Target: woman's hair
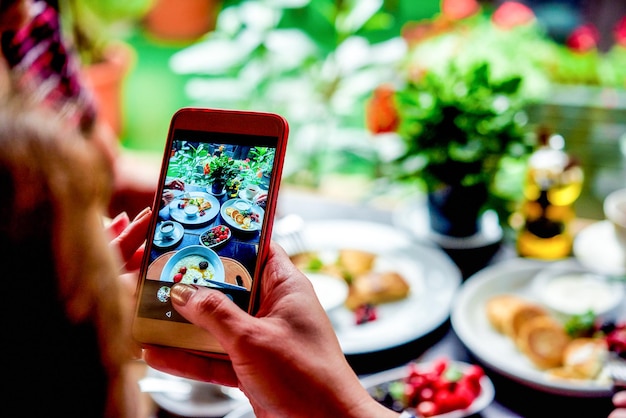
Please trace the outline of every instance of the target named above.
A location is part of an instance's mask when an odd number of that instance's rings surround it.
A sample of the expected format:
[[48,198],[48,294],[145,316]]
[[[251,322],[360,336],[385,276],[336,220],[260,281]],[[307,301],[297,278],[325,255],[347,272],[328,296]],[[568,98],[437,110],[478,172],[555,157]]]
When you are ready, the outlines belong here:
[[0,269],[5,292],[3,321],[8,354],[5,358],[10,374],[7,383],[11,391],[3,395],[14,405],[19,404],[24,416],[60,415],[66,417],[125,416],[124,365],[130,357],[130,307],[124,305],[129,299],[120,293],[118,264],[109,246],[102,222],[112,188],[112,170],[96,147],[68,127],[56,115],[34,110],[13,99],[0,105]]

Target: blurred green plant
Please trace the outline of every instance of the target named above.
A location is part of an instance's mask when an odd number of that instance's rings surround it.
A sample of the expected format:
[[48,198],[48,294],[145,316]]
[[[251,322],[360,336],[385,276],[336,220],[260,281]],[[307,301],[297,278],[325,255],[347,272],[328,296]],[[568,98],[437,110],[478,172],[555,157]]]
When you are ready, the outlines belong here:
[[343,155],[359,155],[364,159],[370,159],[373,152],[368,141],[369,135],[363,124],[364,101],[376,85],[393,74],[394,68],[406,51],[404,43],[398,36],[402,23],[408,20],[407,11],[413,11],[411,18],[420,17],[418,10],[426,16],[436,11],[438,0],[425,1],[423,7],[401,7],[401,1],[365,0],[260,0],[256,1],[226,2],[219,16],[216,28],[206,39],[176,54],[171,61],[172,70],[182,74],[195,74],[185,89],[192,100],[203,105],[270,111],[284,115],[290,123],[290,137],[285,172],[287,180],[315,186],[325,166]]
[[129,29],[131,24],[136,24],[149,10],[154,0],[59,0],[59,7],[63,31],[68,36],[80,57],[82,62],[87,65],[103,61],[106,55],[107,48],[112,41],[122,39],[120,33],[124,32],[124,28]]

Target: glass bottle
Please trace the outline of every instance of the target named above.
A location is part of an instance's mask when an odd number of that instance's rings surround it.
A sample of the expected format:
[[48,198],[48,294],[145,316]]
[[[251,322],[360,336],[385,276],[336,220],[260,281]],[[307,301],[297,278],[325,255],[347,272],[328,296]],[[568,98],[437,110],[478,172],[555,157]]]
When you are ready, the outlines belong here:
[[571,255],[573,239],[569,226],[575,215],[573,204],[581,193],[584,177],[582,169],[579,163],[564,151],[564,138],[559,135],[551,135],[546,131],[540,131],[539,136],[539,145],[529,159],[524,188],[524,201],[521,208],[523,223],[517,238],[517,251],[520,256],[551,260],[564,258]]

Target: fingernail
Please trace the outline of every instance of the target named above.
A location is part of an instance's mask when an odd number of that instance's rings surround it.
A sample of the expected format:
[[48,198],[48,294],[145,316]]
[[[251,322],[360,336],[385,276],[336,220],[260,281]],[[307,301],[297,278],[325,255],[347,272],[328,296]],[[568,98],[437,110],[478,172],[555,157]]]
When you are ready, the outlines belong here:
[[193,296],[198,289],[196,285],[185,284],[179,283],[172,286],[170,294],[171,299],[174,304],[181,306],[185,306],[190,298]]
[[150,207],[147,207],[142,210],[142,211],[137,214],[133,221],[136,221],[140,219],[149,213],[150,213],[151,209]]

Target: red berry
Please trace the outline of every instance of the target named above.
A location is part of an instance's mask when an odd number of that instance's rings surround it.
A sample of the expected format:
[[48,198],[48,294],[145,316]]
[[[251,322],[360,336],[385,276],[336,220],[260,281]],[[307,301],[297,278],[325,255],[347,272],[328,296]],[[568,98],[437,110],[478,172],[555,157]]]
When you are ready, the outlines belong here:
[[175,283],[179,283],[182,279],[183,278],[183,274],[179,273],[177,273],[174,277],[173,279]]
[[434,402],[430,401],[424,401],[422,402],[421,402],[417,405],[416,410],[419,416],[428,417],[430,417],[439,414],[437,406]]
[[183,266],[179,269],[179,274],[180,272],[183,276],[186,273],[187,269],[185,266]]

